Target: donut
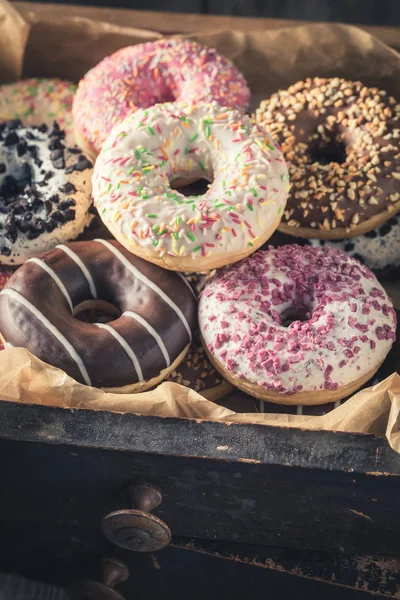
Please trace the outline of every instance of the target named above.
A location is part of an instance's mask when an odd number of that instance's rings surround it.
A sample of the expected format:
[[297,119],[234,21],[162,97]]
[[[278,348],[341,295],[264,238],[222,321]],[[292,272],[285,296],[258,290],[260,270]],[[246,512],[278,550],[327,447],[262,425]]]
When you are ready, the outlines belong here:
[[369,269],[340,251],[293,244],[257,252],[247,259],[218,273],[207,285],[200,296],[199,311],[199,324],[203,340],[212,363],[227,380],[244,391],[263,400],[284,404],[308,405],[334,402],[350,395],[372,377],[388,354],[395,338],[396,316],[391,302],[383,288]]
[[90,221],[91,217],[88,211],[91,204],[91,163],[81,154],[66,148],[64,144],[64,134],[55,121],[50,128],[46,125],[23,127],[19,118],[0,123],[0,264],[18,265],[30,258],[36,256],[60,243],[76,238]]
[[[287,168],[281,153],[273,144],[269,136],[258,128],[253,120],[233,109],[221,107],[215,103],[192,105],[181,103],[168,103],[139,110],[115,127],[104,145],[95,165],[92,182],[94,203],[104,223],[117,240],[132,252],[167,269],[190,272],[214,269],[236,261],[253,252],[269,238],[279,223],[285,204],[288,187]],[[204,195],[187,197],[170,186],[175,178],[202,177],[212,182]]]
[[155,41],[124,48],[107,57],[89,71],[79,83],[73,106],[76,138],[89,157],[95,158],[105,140],[115,125],[139,108],[148,108],[154,104],[172,101],[187,101],[193,103],[216,100],[219,104],[239,109],[244,112],[250,100],[250,91],[243,76],[233,63],[215,51],[190,40],[162,39]]
[[301,81],[273,95],[267,100],[262,102],[255,115],[258,123],[267,129],[281,145],[285,158],[289,164],[292,187],[279,229],[296,237],[327,239],[340,239],[358,236],[373,230],[396,214],[400,209],[400,104],[384,90],[366,87],[363,83],[348,81],[337,77],[332,79],[318,78]]
[[66,143],[75,146],[72,119],[72,104],[77,85],[58,79],[44,79],[30,78],[10,84],[0,85],[0,121],[6,121],[12,119],[20,119],[25,127],[32,126],[39,126],[45,123],[49,128],[55,119],[59,126],[66,133]]
[[228,394],[232,389],[232,385],[223,379],[220,374],[211,363],[204,349],[198,333],[196,333],[191,346],[183,361],[166,377],[166,382],[177,383],[192,389],[211,401],[216,401]]
[[363,235],[354,238],[341,240],[309,240],[309,243],[314,246],[328,246],[345,252],[365,265],[374,272],[378,279],[392,279],[398,276],[400,272],[400,215],[397,215],[377,228]]
[[[119,392],[131,392],[142,391],[155,385],[177,367],[187,352],[197,323],[197,304],[194,294],[181,276],[164,270],[129,253],[118,242],[99,239],[87,242],[74,242],[68,245],[60,245],[38,258],[31,259],[16,271],[0,294],[0,331],[8,346],[22,346],[43,361],[61,369],[80,383]],[[107,312],[110,306],[118,309],[119,316],[106,323],[86,323],[74,317],[85,308],[103,307]]]

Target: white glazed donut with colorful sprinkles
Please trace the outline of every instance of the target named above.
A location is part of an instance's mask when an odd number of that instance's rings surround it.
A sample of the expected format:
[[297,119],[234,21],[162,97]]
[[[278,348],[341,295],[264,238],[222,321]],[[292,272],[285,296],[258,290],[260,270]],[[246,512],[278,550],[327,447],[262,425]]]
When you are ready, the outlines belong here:
[[[280,221],[289,188],[287,168],[281,153],[266,132],[261,130],[250,117],[241,115],[236,109],[224,108],[214,102],[210,104],[167,103],[139,110],[115,127],[106,141],[96,162],[93,177],[93,192],[94,202],[104,223],[117,239],[131,252],[171,270],[192,272],[217,268],[242,259],[260,247],[273,233]],[[188,197],[171,188],[171,182],[179,178],[204,178],[212,182],[204,195]]]
[[239,264],[221,271],[208,284],[200,297],[199,312],[200,330],[211,361],[226,379],[249,394],[271,402],[308,405],[332,402],[348,396],[369,380],[383,362],[395,339],[396,318],[392,303],[372,272],[366,267],[342,252],[326,248],[314,248],[307,246],[289,245],[257,252]]
[[44,123],[50,127],[56,120],[61,130],[65,131],[67,145],[76,146],[73,129],[72,116],[72,105],[76,87],[73,83],[59,79],[30,78],[9,84],[0,85],[0,121],[6,121],[12,119],[20,119],[25,127],[39,126]]

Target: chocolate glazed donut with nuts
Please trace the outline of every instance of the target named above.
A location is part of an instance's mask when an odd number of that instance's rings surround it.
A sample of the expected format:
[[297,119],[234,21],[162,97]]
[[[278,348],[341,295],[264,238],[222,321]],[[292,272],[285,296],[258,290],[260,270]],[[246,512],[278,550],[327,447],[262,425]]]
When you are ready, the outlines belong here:
[[[189,285],[183,277],[164,270],[131,254],[115,241],[96,240],[61,245],[38,258],[33,258],[16,271],[0,294],[0,330],[7,346],[22,346],[44,361],[63,370],[79,382],[117,392],[131,392],[142,391],[157,384],[178,366],[188,350],[197,321],[196,299]],[[115,312],[117,318],[107,323],[84,323],[73,316],[92,306]]]
[[395,215],[400,209],[400,104],[384,90],[366,87],[363,83],[336,78],[332,79],[315,78],[299,82],[263,101],[256,112],[256,121],[268,130],[281,145],[285,158],[289,165],[292,187],[279,231],[300,237],[327,239],[340,239],[362,235],[374,229]]

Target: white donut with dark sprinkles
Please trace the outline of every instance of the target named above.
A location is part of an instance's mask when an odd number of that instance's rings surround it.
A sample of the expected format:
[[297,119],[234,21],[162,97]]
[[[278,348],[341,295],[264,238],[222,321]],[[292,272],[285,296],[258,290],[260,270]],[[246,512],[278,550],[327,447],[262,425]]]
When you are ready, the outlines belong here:
[[72,148],[65,145],[65,132],[61,130],[56,121],[49,127],[44,123],[39,126],[24,127],[19,119],[13,119],[0,124],[0,263],[14,265],[21,264],[62,242],[70,241],[80,235],[92,219],[89,209],[91,205],[91,164],[76,147]]
[[349,239],[339,240],[309,240],[311,245],[316,246],[328,246],[347,253],[364,264],[374,272],[379,279],[392,279],[398,276],[400,272],[400,215],[397,215],[379,227],[371,231],[366,234]]

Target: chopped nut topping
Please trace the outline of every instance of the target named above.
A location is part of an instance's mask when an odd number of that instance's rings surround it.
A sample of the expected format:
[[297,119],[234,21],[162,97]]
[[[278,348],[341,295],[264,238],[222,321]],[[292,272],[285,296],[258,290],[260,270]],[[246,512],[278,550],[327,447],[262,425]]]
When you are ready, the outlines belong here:
[[283,221],[294,227],[304,226],[316,229],[344,228],[348,230],[389,208],[393,211],[397,191],[396,180],[400,180],[400,157],[398,141],[400,137],[400,105],[383,90],[368,87],[359,82],[351,82],[337,77],[332,79],[315,78],[296,83],[285,90],[272,95],[270,99],[262,102],[256,113],[256,119],[282,144],[284,154],[289,162],[292,185]]

